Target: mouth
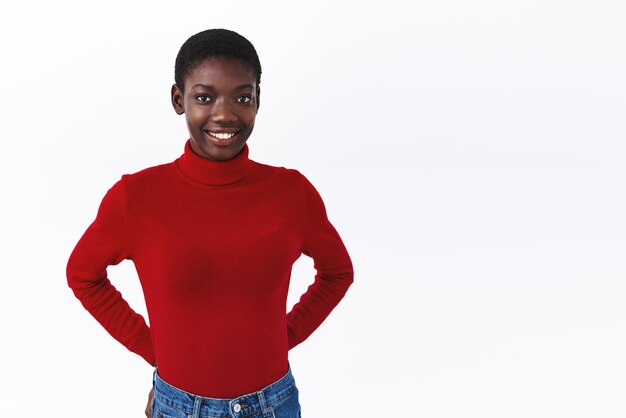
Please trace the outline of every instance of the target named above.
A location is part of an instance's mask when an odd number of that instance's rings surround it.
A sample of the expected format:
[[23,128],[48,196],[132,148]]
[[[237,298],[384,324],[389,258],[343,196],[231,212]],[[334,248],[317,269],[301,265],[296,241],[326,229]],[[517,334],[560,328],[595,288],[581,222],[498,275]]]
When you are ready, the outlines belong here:
[[229,132],[217,132],[208,130],[204,130],[204,131],[213,143],[219,146],[226,146],[231,144],[234,140],[236,136],[240,131],[240,130]]

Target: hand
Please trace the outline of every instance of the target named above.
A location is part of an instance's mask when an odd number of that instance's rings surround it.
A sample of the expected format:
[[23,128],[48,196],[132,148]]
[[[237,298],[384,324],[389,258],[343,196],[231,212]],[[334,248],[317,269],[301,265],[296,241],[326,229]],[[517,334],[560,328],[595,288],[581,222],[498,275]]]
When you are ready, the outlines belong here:
[[147,418],[151,418],[152,416],[152,401],[154,394],[154,388],[151,388],[149,395],[148,401],[145,412]]

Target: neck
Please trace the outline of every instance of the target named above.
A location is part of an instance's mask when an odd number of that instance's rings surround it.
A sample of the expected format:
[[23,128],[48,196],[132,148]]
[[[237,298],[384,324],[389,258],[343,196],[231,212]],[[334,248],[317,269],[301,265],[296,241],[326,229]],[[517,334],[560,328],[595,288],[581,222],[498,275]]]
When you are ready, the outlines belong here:
[[237,182],[245,177],[249,172],[251,168],[251,163],[248,157],[249,150],[246,142],[239,154],[228,160],[211,160],[203,157],[195,153],[191,147],[191,142],[189,138],[185,143],[183,155],[177,161],[178,166],[184,175],[200,183],[207,185],[225,185]]

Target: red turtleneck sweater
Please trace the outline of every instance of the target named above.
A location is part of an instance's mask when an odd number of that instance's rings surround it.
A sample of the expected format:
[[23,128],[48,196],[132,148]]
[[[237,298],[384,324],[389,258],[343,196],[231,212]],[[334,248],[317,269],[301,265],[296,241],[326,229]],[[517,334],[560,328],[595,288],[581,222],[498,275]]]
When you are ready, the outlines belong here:
[[[95,219],[83,234],[70,256],[67,267],[68,284],[82,304],[113,337],[152,365],[156,361],[161,378],[181,389],[206,397],[229,398],[255,391],[282,377],[288,370],[288,350],[305,340],[323,321],[342,298],[353,280],[353,269],[350,257],[339,235],[328,219],[323,201],[313,185],[298,170],[266,165],[249,159],[247,143],[238,156],[226,161],[209,160],[194,154],[187,139],[183,154],[175,161],[124,175],[108,190],[101,203]],[[151,327],[129,305],[107,278],[107,266],[119,264],[125,258],[133,261],[143,290]],[[290,312],[286,314],[286,301],[292,265],[302,254],[312,257],[317,274],[313,282]]]

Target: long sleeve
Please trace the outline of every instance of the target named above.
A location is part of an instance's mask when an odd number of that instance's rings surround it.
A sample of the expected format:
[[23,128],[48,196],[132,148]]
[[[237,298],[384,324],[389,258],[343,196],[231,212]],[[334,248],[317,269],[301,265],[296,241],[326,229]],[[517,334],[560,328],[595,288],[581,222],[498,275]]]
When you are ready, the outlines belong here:
[[87,311],[118,341],[131,351],[139,355],[152,365],[155,361],[150,330],[143,317],[132,309],[119,292],[111,283],[107,275],[107,266],[119,264],[123,260],[132,258],[132,241],[126,203],[124,176],[106,192],[100,205],[95,219],[80,238],[69,258],[66,271],[68,285]]
[[314,281],[287,315],[289,345],[290,349],[301,343],[316,330],[344,296],[353,281],[353,268],[351,260],[345,246],[336,230],[329,220],[322,198],[316,189],[305,177],[301,176],[302,183],[301,187],[300,208],[303,239],[303,246],[302,253],[312,258],[316,272]]

